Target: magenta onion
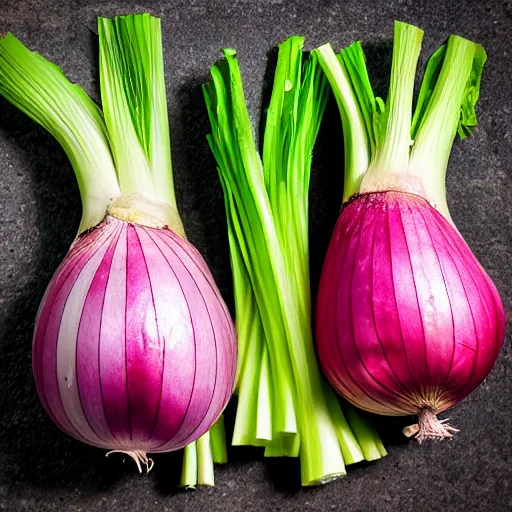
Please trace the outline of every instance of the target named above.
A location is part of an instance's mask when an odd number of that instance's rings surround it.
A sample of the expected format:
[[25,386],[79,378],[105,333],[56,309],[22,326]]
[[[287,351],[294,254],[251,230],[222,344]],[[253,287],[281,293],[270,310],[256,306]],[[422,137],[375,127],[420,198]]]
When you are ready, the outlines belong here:
[[[43,406],[55,424],[69,435],[87,444],[131,455],[141,471],[141,462],[150,470],[147,453],[177,450],[196,441],[216,423],[233,390],[236,364],[236,341],[232,320],[206,264],[196,249],[186,239],[175,197],[171,163],[160,20],[146,14],[99,19],[101,110],[78,85],[71,84],[56,66],[30,51],[11,34],[0,40],[0,93],[52,133],[65,149],[77,177],[83,208],[79,234],[49,284],[37,315],[33,344],[33,369],[37,391]],[[214,472],[208,433],[201,444],[202,460],[198,463],[199,470]],[[221,426],[210,445],[218,451],[225,443]]]
[[[354,405],[371,412],[388,415],[420,414],[421,438],[436,434],[447,435],[451,428],[434,420],[434,415],[455,405],[477,387],[492,369],[503,343],[505,324],[503,307],[496,288],[463,239],[448,221],[423,198],[411,194],[396,192],[382,192],[357,196],[345,205],[335,227],[324,265],[317,303],[317,348],[324,372],[333,386]],[[412,427],[411,435],[418,427]]]
[[51,281],[41,305],[36,324],[33,348],[33,367],[37,390],[44,407],[54,422],[66,433],[86,443],[107,449],[123,451],[144,459],[146,452],[164,452],[181,448],[205,433],[220,414],[232,392],[235,368],[234,335],[230,317],[203,259],[194,247],[171,230],[150,228],[108,217],[103,223],[78,238]]
[[475,111],[486,54],[482,46],[454,34],[429,59],[413,110],[413,94],[423,35],[421,28],[395,21],[390,85],[386,102],[374,95],[369,79],[361,43],[354,43],[336,56],[328,44],[316,51],[339,104],[344,130],[345,156],[344,203],[331,240],[322,273],[318,297],[316,327],[319,358],[326,375],[335,388],[353,404],[373,413],[400,416],[418,414],[420,423],[404,429],[404,434],[421,441],[427,438],[449,438],[457,430],[435,416],[461,401],[486,378],[496,361],[504,339],[505,317],[498,291],[453,224],[447,204],[445,180],[450,152],[456,134],[466,138],[477,123]]

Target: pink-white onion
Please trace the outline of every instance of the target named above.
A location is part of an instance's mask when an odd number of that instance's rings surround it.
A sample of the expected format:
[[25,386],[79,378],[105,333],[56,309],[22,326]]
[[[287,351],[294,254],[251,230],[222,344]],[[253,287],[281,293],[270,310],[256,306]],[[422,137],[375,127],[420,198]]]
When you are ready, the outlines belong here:
[[501,301],[495,286],[458,232],[440,213],[421,197],[401,192],[379,192],[357,196],[344,206],[333,234],[324,265],[318,297],[316,325],[318,351],[324,372],[334,387],[354,405],[374,413],[397,416],[419,414],[420,422],[405,433],[418,433],[419,440],[429,437],[449,437],[454,429],[437,420],[435,415],[457,404],[480,384],[492,369],[503,343],[505,327],[505,317]]
[[39,310],[33,342],[33,368],[37,390],[44,407],[56,425],[71,436],[88,444],[115,451],[126,452],[137,460],[147,463],[146,452],[164,452],[179,449],[201,436],[216,421],[232,393],[236,361],[236,344],[231,318],[204,260],[192,245],[169,229],[157,229],[129,223],[109,216],[105,221],[78,238],[51,280]]

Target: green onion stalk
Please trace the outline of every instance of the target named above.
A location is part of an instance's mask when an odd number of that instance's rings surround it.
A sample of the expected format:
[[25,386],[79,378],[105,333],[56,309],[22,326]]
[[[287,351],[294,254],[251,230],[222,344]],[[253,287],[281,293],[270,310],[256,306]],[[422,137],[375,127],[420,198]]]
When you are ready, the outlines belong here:
[[306,486],[325,483],[346,473],[345,465],[365,460],[375,460],[387,454],[375,429],[356,409],[344,401],[341,405],[321,374],[314,351],[311,327],[311,309],[308,232],[308,198],[312,153],[328,97],[328,85],[315,55],[305,58],[302,51],[303,37],[293,36],[280,45],[272,93],[265,126],[262,159],[257,151],[244,97],[242,81],[235,50],[224,50],[224,58],[211,68],[212,81],[204,85],[204,94],[212,129],[208,140],[216,161],[224,193],[234,290],[239,353],[236,387],[238,403],[232,444],[265,447],[265,456],[300,456],[302,484]]
[[481,75],[486,58],[485,50],[479,45],[457,35],[452,35],[430,58],[425,71],[414,110],[413,97],[416,72],[424,32],[415,26],[396,21],[394,27],[393,59],[387,101],[375,96],[369,78],[361,42],[354,43],[336,55],[329,43],[313,51],[327,77],[339,107],[344,131],[345,161],[343,203],[355,194],[391,190],[412,193],[425,198],[446,218],[452,223],[446,199],[445,179],[449,156],[456,135],[463,139],[470,135],[477,122],[475,107],[479,97]]

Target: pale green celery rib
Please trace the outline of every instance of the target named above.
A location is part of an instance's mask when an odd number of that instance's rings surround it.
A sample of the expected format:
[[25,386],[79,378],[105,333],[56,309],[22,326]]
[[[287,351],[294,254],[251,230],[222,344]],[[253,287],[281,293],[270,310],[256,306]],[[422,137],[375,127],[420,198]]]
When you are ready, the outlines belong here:
[[204,434],[194,442],[187,445],[184,449],[180,486],[190,489],[194,489],[198,485],[215,486],[214,471],[214,463],[223,463],[227,462],[227,452],[225,440],[224,419],[222,414],[215,424]]
[[[241,382],[244,375],[244,369],[251,360],[251,356],[247,356],[250,351],[253,356],[256,349],[259,359],[261,352],[261,347],[262,343],[260,338],[255,336],[255,331],[258,327],[254,323],[261,322],[254,295],[252,291],[249,276],[245,268],[243,258],[234,233],[230,216],[227,216],[228,232],[228,238],[230,250],[230,258],[233,280],[233,290],[235,305],[236,330],[237,334],[238,352],[237,370],[235,382],[235,391],[239,391],[242,384]],[[227,199],[230,190],[224,190],[224,195]],[[229,200],[225,206],[229,209]],[[223,190],[225,188],[222,180]]]
[[[238,395],[238,404],[232,441],[232,445],[246,445],[261,446],[266,444],[272,437],[270,383],[267,365],[260,371],[268,356],[261,320],[254,295],[252,291],[250,281],[234,231],[233,223],[228,213],[227,217],[228,237],[233,281],[238,352],[237,373],[235,385],[235,390]],[[218,173],[223,188],[226,210],[229,211],[232,200],[229,184],[224,181],[222,173]]]
[[[263,334],[259,315],[255,313],[253,329],[245,335],[249,336],[245,362],[241,376],[240,386],[238,392],[238,403],[232,441],[232,445],[259,445],[257,432],[264,426],[266,431],[263,435],[269,440],[271,439],[271,426],[270,403],[266,401],[262,402],[261,411],[253,404],[258,404],[258,397],[262,392],[262,396],[266,396],[266,388],[260,389],[260,372],[264,345],[262,344]],[[266,379],[262,383],[269,390],[268,381],[268,374],[265,374]],[[266,403],[267,412],[262,405]]]
[[210,442],[210,432],[208,431],[196,440],[197,454],[197,485],[215,486],[214,475],[214,468],[211,445]]
[[[268,442],[272,440],[272,397],[274,394],[270,374],[270,364],[268,346],[265,342],[262,347],[261,362],[259,370],[259,378],[257,396],[257,418],[254,445],[259,446],[265,446]],[[253,402],[250,407],[255,407]],[[261,336],[264,338],[264,331]],[[261,329],[263,327],[260,322]]]
[[193,489],[196,487],[198,478],[198,470],[197,447],[197,442],[192,442],[185,447],[183,456],[182,469],[180,480],[180,486],[186,488]]
[[176,211],[176,206],[171,161],[169,128],[164,73],[161,27],[160,19],[147,14],[118,16],[113,19],[98,18],[100,46],[101,91],[107,125],[123,195],[127,196],[137,193],[151,200],[168,204]]
[[337,57],[330,45],[327,44],[311,52],[317,59],[329,82],[339,108],[344,132],[344,156],[345,160],[344,171],[344,179],[343,202],[347,201],[351,196],[359,192],[361,181],[363,176],[367,170],[370,160],[371,141],[368,135],[366,125],[349,77],[347,69],[341,64],[341,58]]
[[[322,380],[314,352],[311,329],[307,214],[310,161],[314,140],[318,131],[319,123],[326,100],[326,90],[315,79],[316,60],[310,61],[302,79],[301,38],[290,38],[280,46],[271,104],[279,106],[272,113],[281,121],[279,130],[275,130],[276,123],[273,117],[266,121],[263,164],[268,174],[275,173],[278,179],[269,180],[268,192],[270,198],[279,198],[279,207],[273,209],[273,219],[279,238],[281,254],[272,254],[272,262],[276,269],[276,275],[286,333],[285,339],[291,359],[297,392],[302,483],[308,485],[321,483],[345,472],[343,458],[332,419],[325,398]],[[272,454],[274,446],[269,445],[265,455]],[[309,132],[312,137],[304,139],[301,135]],[[296,439],[292,439],[289,445],[295,447]]]
[[478,65],[476,76],[472,79],[477,81],[476,94],[469,101],[473,108],[478,98],[478,90],[480,77],[485,57],[485,53],[482,47],[459,36],[452,35],[449,39],[440,72],[418,127],[415,142],[411,152],[409,167],[411,174],[416,174],[421,178],[425,188],[427,197],[445,217],[451,220],[446,200],[445,185],[446,169],[453,142],[459,126],[461,115],[461,106],[464,102],[464,95],[468,82],[470,82],[474,65],[476,58]]
[[423,31],[417,27],[400,22],[395,22],[394,31],[392,65],[389,91],[384,112],[378,116],[375,132],[376,138],[376,149],[367,172],[363,181],[367,179],[374,180],[381,174],[405,174],[409,167],[409,157],[411,142],[412,105],[417,63],[420,55]]
[[11,33],[0,40],[0,94],[52,134],[62,146],[71,162],[78,182],[82,203],[82,217],[79,229],[79,234],[103,221],[109,203],[121,195],[109,146],[107,132],[101,111],[87,95],[80,86],[70,83],[59,68],[36,53],[31,52],[18,40]]
[[266,444],[264,454],[265,457],[299,457],[301,445],[300,435],[298,434],[280,433],[280,435],[274,435],[271,441]]
[[332,418],[335,426],[338,439],[342,452],[345,464],[348,465],[364,460],[364,455],[354,433],[349,425],[341,408],[338,400],[333,391],[326,382],[325,387],[325,392],[326,398],[330,412]]
[[342,406],[349,424],[364,455],[365,460],[370,461],[376,460],[388,454],[387,453],[374,426],[369,422],[363,418],[359,410],[344,400]]
[[224,416],[222,413],[217,421],[210,429],[210,441],[212,457],[213,462],[217,464],[224,464],[228,461],[227,455],[226,438],[224,422]]

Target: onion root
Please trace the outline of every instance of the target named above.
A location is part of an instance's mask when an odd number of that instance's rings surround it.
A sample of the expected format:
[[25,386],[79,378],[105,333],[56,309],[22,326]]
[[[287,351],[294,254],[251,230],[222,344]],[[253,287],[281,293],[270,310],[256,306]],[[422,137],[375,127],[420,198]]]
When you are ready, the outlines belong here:
[[131,451],[117,450],[113,450],[106,453],[106,457],[113,453],[123,453],[127,455],[132,458],[135,462],[138,468],[140,473],[142,473],[142,465],[145,465],[146,473],[150,472],[154,465],[153,459],[147,457],[146,453],[142,451]]
[[460,431],[447,423],[448,419],[439,420],[433,410],[429,408],[425,408],[418,416],[419,422],[403,429],[403,434],[408,437],[414,437],[420,444],[427,439],[441,439],[452,438],[454,433]]

